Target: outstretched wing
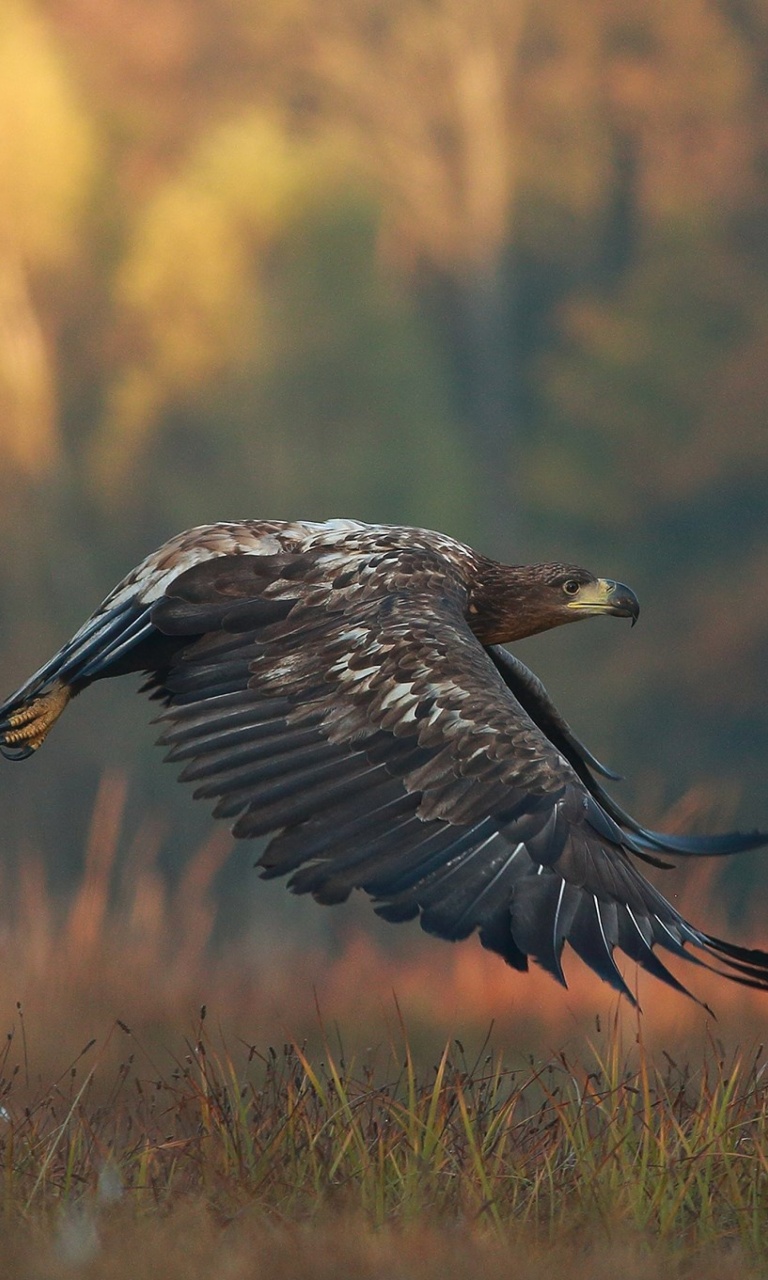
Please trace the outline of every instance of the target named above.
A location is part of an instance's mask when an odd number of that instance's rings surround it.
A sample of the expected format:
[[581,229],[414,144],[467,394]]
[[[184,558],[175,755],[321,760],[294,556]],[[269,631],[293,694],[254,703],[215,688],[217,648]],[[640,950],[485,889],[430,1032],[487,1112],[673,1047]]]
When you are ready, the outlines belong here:
[[583,775],[589,760],[556,726],[550,739],[541,709],[536,723],[466,623],[467,587],[445,558],[427,549],[399,550],[335,558],[328,550],[291,555],[223,557],[194,566],[174,580],[151,608],[151,623],[171,644],[154,680],[167,702],[161,740],[217,816],[232,819],[237,837],[273,836],[260,860],[264,876],[290,875],[290,888],[325,902],[340,902],[357,886],[373,897],[378,914],[394,922],[418,917],[425,930],[451,940],[478,932],[482,943],[522,970],[531,956],[562,982],[561,957],[566,942],[604,979],[633,999],[613,959],[616,948],[677,989],[683,989],[654,952],[656,946],[705,964],[717,959],[732,979],[768,988],[768,955],[727,945],[695,929],[645,880],[631,860],[636,838],[622,830]]
[[554,705],[540,679],[515,656],[501,646],[490,646],[488,651],[502,678],[535,723],[571,764],[589,791],[616,822],[635,837],[632,842],[632,850],[653,864],[669,868],[669,864],[659,861],[648,851],[657,850],[681,856],[728,856],[763,846],[766,842],[765,832],[742,833],[736,832],[710,836],[674,835],[651,830],[642,826],[617,803],[594,777],[595,772],[617,782],[621,776],[598,761],[578,738]]

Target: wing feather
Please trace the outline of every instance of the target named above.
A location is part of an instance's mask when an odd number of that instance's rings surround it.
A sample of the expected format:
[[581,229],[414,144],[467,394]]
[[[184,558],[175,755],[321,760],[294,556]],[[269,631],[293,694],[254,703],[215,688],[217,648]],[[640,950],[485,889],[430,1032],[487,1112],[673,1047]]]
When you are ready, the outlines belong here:
[[597,773],[611,780],[620,781],[622,776],[601,763],[576,736],[552,702],[542,682],[515,656],[500,646],[490,646],[488,651],[499,673],[532,719],[563,754],[602,809],[626,832],[635,837],[627,842],[627,847],[654,865],[670,866],[649,855],[650,851],[657,850],[683,856],[729,856],[760,847],[765,843],[765,834],[759,831],[703,836],[677,836],[647,829],[630,816],[606,791],[592,774]]

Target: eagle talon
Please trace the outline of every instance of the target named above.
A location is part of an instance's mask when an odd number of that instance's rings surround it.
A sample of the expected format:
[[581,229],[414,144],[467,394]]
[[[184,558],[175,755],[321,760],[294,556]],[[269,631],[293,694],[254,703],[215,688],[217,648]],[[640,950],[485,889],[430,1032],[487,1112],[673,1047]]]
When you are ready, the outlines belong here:
[[9,716],[9,723],[14,729],[27,724],[37,718],[40,700],[35,700],[34,702]]
[[64,682],[57,682],[46,694],[9,715],[8,722],[11,728],[3,734],[3,741],[6,746],[26,746],[35,751],[42,744],[51,728],[62,713],[72,696],[72,689]]

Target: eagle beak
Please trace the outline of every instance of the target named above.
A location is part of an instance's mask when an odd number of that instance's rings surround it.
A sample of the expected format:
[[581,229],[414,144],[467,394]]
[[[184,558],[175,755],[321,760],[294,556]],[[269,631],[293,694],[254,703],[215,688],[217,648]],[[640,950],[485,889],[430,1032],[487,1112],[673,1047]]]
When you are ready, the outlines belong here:
[[633,591],[625,585],[609,579],[598,579],[593,583],[585,584],[575,598],[568,602],[568,608],[595,615],[606,614],[613,616],[631,618],[633,627],[639,616],[639,603]]

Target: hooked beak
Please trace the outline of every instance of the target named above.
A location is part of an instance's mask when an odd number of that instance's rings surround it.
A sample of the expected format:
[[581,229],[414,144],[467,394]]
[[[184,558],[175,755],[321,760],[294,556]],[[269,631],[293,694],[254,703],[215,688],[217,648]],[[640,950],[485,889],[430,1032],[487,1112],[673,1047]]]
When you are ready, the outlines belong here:
[[639,603],[633,591],[625,585],[609,579],[599,579],[595,582],[585,585],[574,599],[568,602],[568,608],[593,615],[606,614],[613,616],[631,618],[633,627],[639,616]]

